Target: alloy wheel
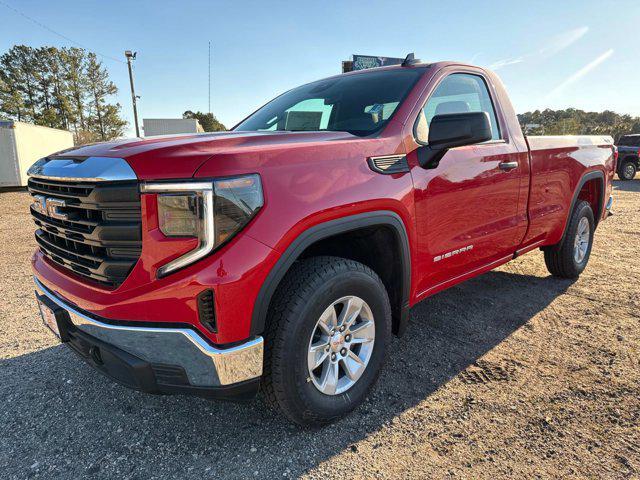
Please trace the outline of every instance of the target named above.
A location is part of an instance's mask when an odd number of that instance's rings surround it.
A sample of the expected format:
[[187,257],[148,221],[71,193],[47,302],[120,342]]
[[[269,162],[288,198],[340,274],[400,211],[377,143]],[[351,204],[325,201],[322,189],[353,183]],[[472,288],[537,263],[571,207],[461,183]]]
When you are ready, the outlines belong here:
[[317,389],[325,395],[337,395],[345,392],[355,385],[364,372],[370,360],[375,341],[375,324],[371,309],[365,301],[356,296],[346,296],[337,300],[327,307],[316,323],[309,342],[307,362],[309,377]]
[[624,177],[628,179],[632,179],[635,175],[635,169],[633,165],[634,164],[628,163],[624,168]]
[[575,261],[579,264],[583,261],[586,256],[589,247],[590,235],[590,227],[588,218],[582,217],[579,222],[574,242],[574,257]]

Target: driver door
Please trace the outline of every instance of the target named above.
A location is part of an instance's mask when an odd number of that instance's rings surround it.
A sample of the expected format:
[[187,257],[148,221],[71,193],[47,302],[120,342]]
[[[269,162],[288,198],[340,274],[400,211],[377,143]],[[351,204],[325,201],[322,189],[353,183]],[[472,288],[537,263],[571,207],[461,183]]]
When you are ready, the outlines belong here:
[[[422,108],[419,121],[427,128],[433,116],[443,114],[483,111],[488,113],[492,129],[492,140],[483,143],[449,149],[434,169],[421,168],[414,157],[412,172],[415,199],[418,254],[416,294],[423,297],[457,282],[493,264],[497,265],[513,254],[526,229],[526,218],[518,218],[518,207],[522,175],[529,172],[526,159],[507,138],[507,132],[500,127],[486,78],[476,73],[452,73],[441,80]],[[417,155],[417,148],[410,155]]]

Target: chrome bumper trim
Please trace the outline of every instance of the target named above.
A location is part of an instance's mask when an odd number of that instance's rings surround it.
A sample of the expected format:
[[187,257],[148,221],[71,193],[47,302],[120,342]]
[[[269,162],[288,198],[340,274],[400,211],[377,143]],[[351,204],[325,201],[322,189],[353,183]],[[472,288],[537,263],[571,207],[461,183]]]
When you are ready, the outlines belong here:
[[184,368],[192,386],[218,386],[229,385],[262,376],[264,340],[259,336],[233,347],[223,349],[212,346],[191,329],[185,328],[171,328],[120,326],[103,323],[80,312],[47,290],[38,279],[34,277],[36,288],[41,295],[46,295],[49,299],[68,312],[73,325],[86,333],[136,356],[150,363],[178,365]]

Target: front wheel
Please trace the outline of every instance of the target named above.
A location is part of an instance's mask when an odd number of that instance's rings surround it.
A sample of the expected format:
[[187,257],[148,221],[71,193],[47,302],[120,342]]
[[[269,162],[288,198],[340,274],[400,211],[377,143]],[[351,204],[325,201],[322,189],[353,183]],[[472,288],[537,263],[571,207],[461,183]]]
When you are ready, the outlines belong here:
[[593,211],[588,201],[579,201],[576,206],[569,220],[565,238],[561,243],[544,249],[545,262],[548,270],[554,276],[573,279],[578,277],[587,266],[593,242],[595,226]]
[[391,311],[388,296],[382,281],[371,269],[355,261],[334,257],[314,257],[296,263],[283,281],[270,308],[265,336],[265,362],[262,389],[268,402],[291,420],[303,425],[319,425],[331,422],[347,414],[362,402],[376,381],[383,365],[391,330]]

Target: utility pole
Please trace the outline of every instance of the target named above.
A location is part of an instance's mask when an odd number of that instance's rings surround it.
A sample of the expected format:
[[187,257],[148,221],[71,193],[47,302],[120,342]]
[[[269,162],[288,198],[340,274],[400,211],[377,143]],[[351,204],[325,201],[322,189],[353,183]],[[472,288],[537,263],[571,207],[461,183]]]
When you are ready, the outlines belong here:
[[208,65],[208,113],[211,113],[211,43],[209,40]]
[[139,128],[137,110],[137,98],[138,98],[135,94],[134,84],[133,77],[131,59],[135,60],[137,52],[132,52],[128,49],[125,53],[125,57],[127,58],[128,70],[130,82],[131,93],[132,99],[134,120],[136,133],[136,137],[140,137],[140,133]]

